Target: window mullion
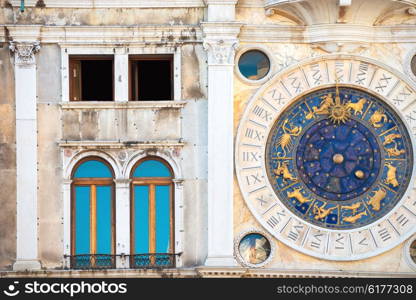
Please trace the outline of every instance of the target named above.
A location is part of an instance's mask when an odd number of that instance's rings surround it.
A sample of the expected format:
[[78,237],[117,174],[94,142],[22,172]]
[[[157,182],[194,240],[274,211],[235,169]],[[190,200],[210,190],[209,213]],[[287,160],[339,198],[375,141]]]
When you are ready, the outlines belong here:
[[149,245],[149,253],[155,253],[156,251],[156,224],[155,203],[155,185],[150,183],[149,188],[149,240],[150,238]]
[[96,185],[91,185],[91,192],[90,199],[91,203],[90,214],[91,221],[89,222],[91,223],[90,228],[90,240],[91,246],[90,250],[91,254],[96,254],[96,237],[97,229],[96,225],[97,221],[96,211],[97,207],[96,200]]

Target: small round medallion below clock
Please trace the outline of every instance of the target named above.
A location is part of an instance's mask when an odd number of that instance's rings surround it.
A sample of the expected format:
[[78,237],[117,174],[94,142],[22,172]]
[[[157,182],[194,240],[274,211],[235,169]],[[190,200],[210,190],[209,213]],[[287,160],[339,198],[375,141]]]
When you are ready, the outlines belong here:
[[311,93],[299,99],[284,111],[270,132],[266,149],[266,167],[270,183],[278,196],[291,211],[306,221],[319,226],[332,229],[353,229],[369,224],[386,215],[400,200],[407,188],[412,172],[413,154],[409,135],[404,125],[395,112],[381,100],[365,92],[356,89],[335,87],[324,89]]
[[268,238],[264,235],[258,232],[254,231],[248,231],[241,235],[236,245],[235,250],[238,259],[243,265],[251,267],[262,267],[270,260],[272,252],[272,246]]

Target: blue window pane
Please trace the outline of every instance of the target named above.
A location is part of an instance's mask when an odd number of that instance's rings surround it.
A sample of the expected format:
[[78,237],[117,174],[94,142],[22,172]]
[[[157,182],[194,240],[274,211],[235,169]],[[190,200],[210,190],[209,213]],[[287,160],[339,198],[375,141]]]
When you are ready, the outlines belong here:
[[75,189],[75,194],[76,199],[75,204],[76,205],[75,210],[76,211],[75,216],[75,254],[90,254],[90,187],[81,186],[77,186]]
[[137,167],[134,172],[133,177],[171,177],[171,173],[169,169],[162,163],[158,161],[154,160],[146,160]]
[[170,186],[156,186],[155,195],[156,199],[156,253],[169,253],[170,241]]
[[239,69],[242,75],[251,80],[258,80],[263,78],[269,73],[270,67],[270,62],[268,58],[265,54],[260,51],[255,50],[251,50],[244,53],[240,58],[238,64]]
[[111,186],[97,186],[96,197],[97,197],[96,201],[97,209],[96,213],[97,219],[97,254],[111,254],[111,223],[112,219],[111,216],[112,212],[111,203],[111,193],[112,191]]
[[149,186],[134,186],[134,193],[135,197],[134,209],[135,221],[134,219],[135,239],[135,254],[149,253]]
[[112,174],[109,168],[102,162],[95,160],[90,160],[81,164],[77,169],[74,175],[74,178],[111,178]]

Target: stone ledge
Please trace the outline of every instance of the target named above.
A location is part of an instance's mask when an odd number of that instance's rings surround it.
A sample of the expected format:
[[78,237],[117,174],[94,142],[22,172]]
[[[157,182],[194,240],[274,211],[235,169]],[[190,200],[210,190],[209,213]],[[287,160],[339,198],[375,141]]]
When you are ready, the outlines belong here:
[[402,272],[393,273],[391,272],[339,271],[323,270],[293,270],[271,269],[255,269],[236,267],[207,267],[202,267],[154,270],[136,269],[86,270],[53,270],[31,271],[0,271],[0,278],[12,278],[16,277],[37,278],[49,277],[62,278],[202,278],[297,278],[391,278],[416,278],[416,273]]
[[122,141],[70,141],[61,141],[57,144],[63,148],[72,148],[95,149],[121,149],[125,148],[134,149],[144,149],[165,148],[185,147],[186,143],[180,140],[176,141]]
[[132,101],[128,102],[102,101],[72,101],[70,102],[65,102],[60,104],[62,109],[66,110],[79,109],[161,109],[166,108],[179,109],[184,107],[188,103],[185,101]]

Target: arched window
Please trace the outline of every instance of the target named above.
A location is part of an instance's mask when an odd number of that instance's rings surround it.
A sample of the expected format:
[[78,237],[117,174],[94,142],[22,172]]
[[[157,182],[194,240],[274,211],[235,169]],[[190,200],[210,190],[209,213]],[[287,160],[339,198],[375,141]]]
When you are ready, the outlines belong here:
[[174,266],[174,242],[173,219],[174,212],[173,197],[173,173],[169,165],[161,159],[152,157],[139,161],[133,169],[131,175],[132,182],[131,191],[131,250],[132,258],[130,263],[132,268],[151,267],[170,267]]
[[72,215],[71,219],[72,225],[72,235],[71,264],[72,268],[114,268],[114,239],[115,235],[114,224],[114,183],[113,179],[114,175],[110,166],[103,159],[96,157],[91,157],[80,162],[75,166],[72,176]]

